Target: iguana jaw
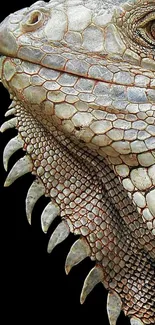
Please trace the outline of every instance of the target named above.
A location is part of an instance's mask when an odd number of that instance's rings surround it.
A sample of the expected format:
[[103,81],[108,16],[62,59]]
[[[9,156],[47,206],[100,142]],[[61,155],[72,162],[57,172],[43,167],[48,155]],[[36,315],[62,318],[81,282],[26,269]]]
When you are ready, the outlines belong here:
[[[52,70],[64,72],[75,78],[76,85],[72,95],[79,96],[78,100],[89,103],[89,108],[95,110],[100,110],[115,114],[136,114],[140,111],[150,108],[154,105],[154,99],[153,95],[155,72],[154,62],[151,57],[147,61],[131,50],[126,53],[126,40],[119,30],[119,23],[117,28],[115,27],[117,20],[121,19],[121,13],[117,12],[116,18],[113,11],[108,15],[108,19],[105,24],[100,22],[100,16],[95,16],[91,10],[84,6],[83,7],[82,19],[80,15],[80,23],[76,20],[76,28],[79,32],[84,33],[86,27],[88,24],[88,33],[87,37],[83,34],[83,45],[79,48],[70,43],[70,39],[68,37],[68,44],[65,40],[66,31],[72,34],[66,34],[73,37],[74,31],[76,37],[75,27],[72,23],[72,11],[79,15],[78,7],[75,6],[74,2],[68,6],[68,27],[66,27],[66,18],[63,5],[57,7],[58,3],[53,5],[51,1],[47,8],[45,3],[39,4],[35,4],[29,9],[22,10],[17,13],[12,14],[1,23],[0,28],[0,53],[9,57],[33,63]],[[53,33],[54,23],[60,14],[61,24]],[[94,48],[95,36],[100,38],[100,46]],[[97,25],[94,31],[89,30],[89,25],[91,21]],[[81,124],[76,126],[84,129],[85,125]],[[85,141],[84,137],[79,133],[78,137]],[[105,11],[101,7],[101,11],[104,17]],[[62,85],[58,83],[55,90]],[[152,2],[149,5],[151,9]],[[122,6],[122,15],[124,10]],[[97,11],[97,4],[95,10]],[[70,87],[74,84],[73,82]]]
[[[38,64],[34,64],[14,58],[5,57],[1,59],[2,65],[2,79],[7,89],[13,93],[26,109],[29,109],[34,116],[39,119],[46,129],[50,132],[50,127],[54,124],[56,127],[70,136],[76,141],[83,141],[92,150],[105,157],[106,152],[106,148],[109,148],[111,157],[116,157],[122,154],[138,153],[136,148],[132,151],[132,143],[137,139],[134,137],[130,139],[124,137],[125,130],[134,129],[134,122],[138,113],[147,111],[152,109],[153,105],[151,97],[153,90],[142,87],[135,88],[130,85],[118,85],[108,82],[85,78],[44,67]],[[120,71],[115,74],[115,78],[121,78]],[[124,71],[126,78],[126,83],[130,82],[126,77],[131,75]],[[117,133],[116,140],[113,134],[113,130]],[[147,149],[144,145],[144,149],[144,153]],[[134,132],[136,137],[137,130]],[[137,97],[139,101],[137,104]]]

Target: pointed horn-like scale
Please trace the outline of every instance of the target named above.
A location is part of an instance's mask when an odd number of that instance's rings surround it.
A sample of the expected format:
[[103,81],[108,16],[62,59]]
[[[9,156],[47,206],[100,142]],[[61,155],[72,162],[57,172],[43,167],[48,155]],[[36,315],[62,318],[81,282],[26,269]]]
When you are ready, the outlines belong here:
[[58,205],[51,202],[45,207],[45,208],[42,213],[41,218],[41,226],[44,233],[48,233],[47,232],[51,224],[54,220],[60,213],[60,209],[59,209]]
[[90,256],[91,250],[90,252],[90,248],[88,244],[84,238],[80,238],[73,244],[67,256],[65,266],[65,270],[66,274],[68,274],[73,266],[77,265],[79,263],[87,257]]
[[63,241],[69,236],[70,230],[68,224],[63,220],[57,227],[53,233],[49,241],[47,250],[49,254],[50,253],[51,253],[55,246],[56,246]]
[[14,115],[16,113],[16,109],[14,108],[9,109],[5,114],[5,117],[7,117],[11,115]]
[[14,153],[18,150],[22,148],[23,148],[24,142],[20,136],[21,135],[17,135],[17,136],[9,141],[4,150],[3,157],[3,162],[5,170],[7,171],[8,167],[8,163],[10,158],[13,154]]
[[32,184],[29,189],[27,194],[26,201],[26,213],[28,221],[31,225],[31,217],[33,209],[35,205],[39,198],[45,194],[45,188],[43,184],[42,184],[40,180],[36,179]]
[[131,325],[144,325],[144,323],[139,319],[135,317],[131,318],[130,321]]
[[85,300],[88,295],[99,282],[103,281],[103,275],[104,277],[103,271],[100,266],[95,266],[89,273],[84,282],[84,283],[81,294],[80,299],[80,303],[83,304]]
[[7,108],[9,109],[13,108],[17,106],[17,101],[16,100],[12,100],[12,101],[9,107]]
[[30,157],[26,155],[22,158],[19,159],[13,167],[8,175],[4,184],[5,187],[7,187],[11,185],[15,180],[24,175],[27,173],[32,171],[33,165]]
[[15,117],[3,123],[0,129],[0,133],[1,131],[2,133],[8,129],[13,128],[15,128],[17,125],[17,117]]
[[117,293],[113,292],[109,292],[108,294],[107,301],[107,311],[110,325],[116,325],[117,320],[120,314],[122,307],[122,302],[120,298]]

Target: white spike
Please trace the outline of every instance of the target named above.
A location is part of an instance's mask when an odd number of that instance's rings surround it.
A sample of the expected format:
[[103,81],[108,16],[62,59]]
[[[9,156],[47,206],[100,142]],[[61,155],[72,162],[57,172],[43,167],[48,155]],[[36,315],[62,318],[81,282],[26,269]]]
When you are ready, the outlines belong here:
[[47,250],[49,254],[50,253],[51,253],[55,246],[62,242],[63,241],[67,238],[70,232],[70,230],[68,224],[63,220],[57,227],[53,233],[49,241]]
[[13,167],[8,175],[4,184],[5,187],[7,187],[11,185],[15,180],[24,175],[27,173],[32,171],[33,165],[30,157],[26,155],[22,158],[19,159]]
[[24,142],[20,136],[21,135],[17,135],[17,136],[9,141],[4,150],[3,157],[3,162],[5,170],[7,171],[8,167],[8,164],[9,160],[13,153],[22,148],[24,144]]
[[131,325],[144,325],[144,323],[139,319],[135,317],[131,318],[130,321]]
[[0,133],[1,131],[2,133],[8,129],[13,128],[15,128],[17,125],[17,117],[15,117],[3,123],[0,129]]
[[41,218],[41,225],[43,232],[47,233],[48,230],[51,224],[54,220],[60,213],[60,209],[59,209],[58,205],[51,202],[45,207],[45,208],[42,213]]
[[120,314],[122,307],[122,303],[120,298],[117,293],[113,292],[109,292],[108,294],[107,301],[107,311],[110,325],[116,325],[117,320]]
[[14,108],[17,104],[18,103],[14,100],[13,100],[8,108],[9,109]]
[[85,300],[88,295],[99,282],[103,281],[103,269],[102,271],[101,267],[95,266],[89,273],[86,278],[84,282],[84,283],[81,294],[80,299],[80,303],[83,304]]
[[66,274],[68,274],[73,266],[77,265],[79,263],[87,257],[90,256],[91,250],[90,252],[90,248],[87,242],[84,238],[80,238],[73,244],[67,256],[65,266],[65,270]]
[[32,183],[32,184],[29,189],[27,194],[26,201],[26,213],[28,221],[31,225],[31,217],[33,209],[38,199],[45,194],[45,188],[41,181],[37,179]]
[[5,117],[7,117],[11,115],[14,115],[16,113],[16,109],[14,108],[9,109],[5,114]]

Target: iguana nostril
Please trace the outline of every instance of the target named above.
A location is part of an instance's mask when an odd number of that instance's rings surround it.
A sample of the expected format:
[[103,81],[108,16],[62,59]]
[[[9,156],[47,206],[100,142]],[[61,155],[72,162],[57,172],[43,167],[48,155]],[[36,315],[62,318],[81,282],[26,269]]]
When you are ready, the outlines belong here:
[[26,31],[33,31],[38,28],[41,27],[42,24],[44,20],[44,17],[42,12],[38,10],[34,10],[36,11],[31,12],[26,19],[22,25],[23,29]]
[[31,23],[31,25],[35,24],[39,21],[41,17],[41,13],[39,12],[33,12],[33,13],[30,17],[28,22],[30,26]]

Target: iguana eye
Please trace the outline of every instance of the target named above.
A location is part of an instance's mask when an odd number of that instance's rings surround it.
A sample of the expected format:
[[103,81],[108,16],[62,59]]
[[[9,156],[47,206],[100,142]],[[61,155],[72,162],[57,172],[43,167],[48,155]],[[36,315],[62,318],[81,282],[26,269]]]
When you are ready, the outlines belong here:
[[151,29],[150,27],[151,33],[151,34],[155,41],[155,20],[153,20],[151,24]]
[[31,12],[26,17],[23,23],[22,22],[22,27],[24,31],[33,31],[40,27],[42,24],[44,20],[44,17],[42,12],[38,10],[35,10]]
[[154,47],[155,47],[155,12],[151,12],[141,20],[138,24],[137,31],[139,36],[141,37],[142,41],[143,41]]

